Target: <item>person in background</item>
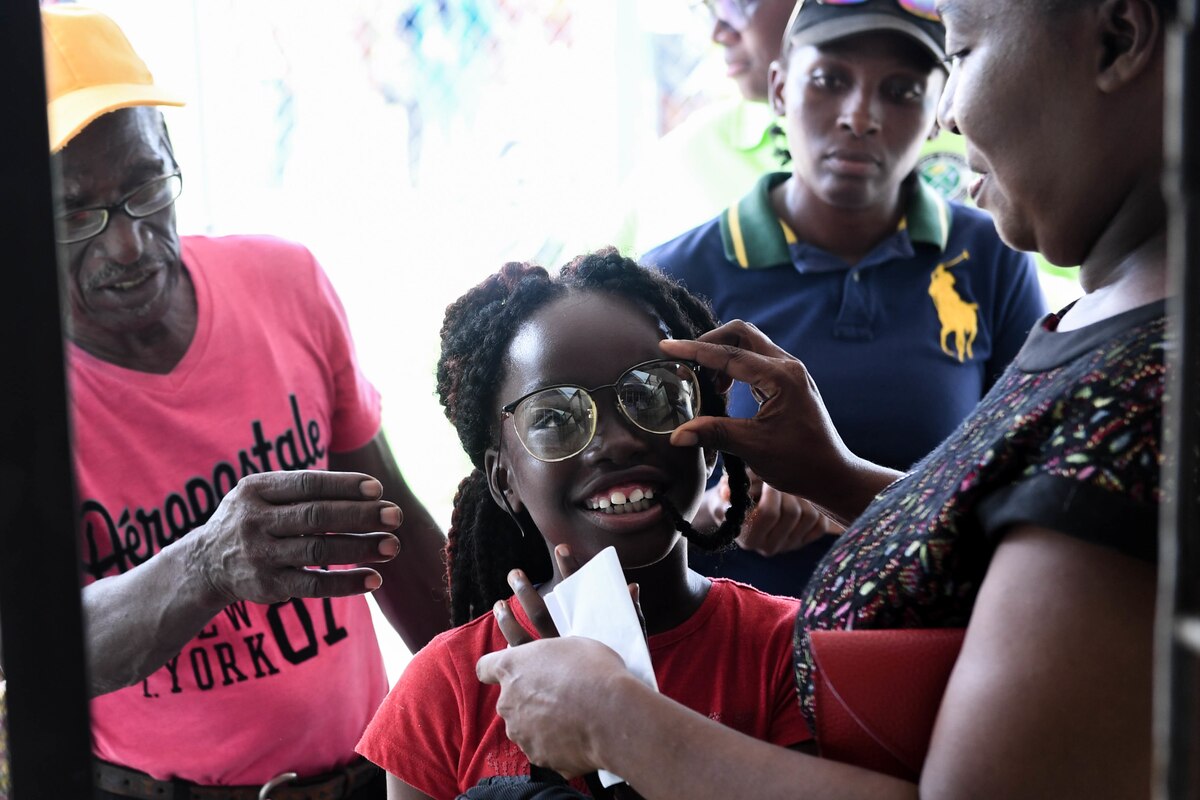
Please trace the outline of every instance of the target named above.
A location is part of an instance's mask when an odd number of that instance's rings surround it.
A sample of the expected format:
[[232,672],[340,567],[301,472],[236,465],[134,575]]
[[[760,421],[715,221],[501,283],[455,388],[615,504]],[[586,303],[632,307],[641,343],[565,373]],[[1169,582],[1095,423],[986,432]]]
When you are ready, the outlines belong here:
[[[917,175],[917,165],[945,80],[944,30],[929,0],[919,7],[907,0],[873,0],[843,5],[810,0],[795,7],[780,59],[770,67],[771,104],[787,128],[792,171],[768,173],[744,199],[712,220],[646,254],[644,260],[710,300],[718,318],[747,320],[807,365],[842,438],[855,453],[891,468],[906,470],[948,436],[994,384],[1046,308],[1031,259],[1003,245],[986,213],[944,199]],[[744,528],[739,549],[694,559],[700,571],[745,581],[768,591],[797,597],[837,528],[808,504],[755,481],[757,508]],[[718,524],[726,502],[720,484],[710,490],[696,525]],[[747,387],[739,385],[731,396],[731,416],[752,417],[759,406]]]
[[[708,220],[746,194],[763,175],[780,169],[785,164],[786,136],[769,102],[769,64],[778,59],[786,25],[796,0],[704,0],[712,22],[711,38],[722,50],[727,76],[736,86],[736,97],[716,101],[699,109],[658,141],[632,172],[622,197],[632,199],[613,230],[598,232],[624,252],[638,256]],[[939,131],[931,125],[916,168],[925,180],[948,200],[965,201],[969,176],[961,137]]]
[[[666,356],[692,360],[755,386],[765,401],[752,420],[700,416],[671,434],[677,447],[716,446],[740,456],[768,482],[816,501],[852,523],[807,587],[794,638],[794,661],[803,707],[821,742],[823,710],[814,703],[814,686],[828,671],[811,656],[818,631],[842,631],[845,641],[872,630],[892,632],[894,641],[915,629],[966,628],[957,659],[926,709],[907,707],[898,724],[915,711],[929,710],[928,751],[910,779],[780,748],[747,738],[648,692],[604,646],[576,637],[533,642],[484,656],[477,668],[482,680],[502,686],[497,707],[511,736],[534,762],[570,775],[601,767],[619,773],[645,798],[728,798],[752,794],[758,798],[909,800],[927,798],[1127,800],[1152,796],[1152,694],[1163,400],[1166,382],[1167,212],[1162,193],[1165,29],[1174,5],[1170,0],[1013,0],[944,0],[940,5],[953,66],[938,114],[944,125],[963,134],[977,179],[971,189],[1011,247],[1042,252],[1053,264],[1079,264],[1084,295],[1063,313],[1048,315],[1035,327],[1018,357],[960,428],[905,476],[867,462],[837,436],[806,367],[745,323],[731,323],[697,342],[663,341]],[[883,700],[929,664],[916,659],[880,672],[890,678],[869,689]]]
[[723,48],[727,76],[736,84],[737,95],[701,107],[655,143],[633,169],[619,197],[628,204],[621,210],[619,219],[603,219],[596,235],[635,257],[709,219],[746,192],[761,175],[780,168],[781,132],[767,102],[767,68],[778,55],[782,31],[796,0],[707,0],[705,4],[712,17],[712,39]]
[[[415,651],[449,624],[442,574],[443,536],[404,482],[380,429],[380,397],[359,369],[342,305],[313,256],[300,245],[262,236],[179,237],[173,208],[184,181],[157,106],[182,104],[158,85],[116,24],[101,13],[71,5],[42,8],[51,150],[60,179],[55,230],[66,305],[67,351],[80,523],[80,548],[98,798],[195,796],[213,786],[229,797],[383,797],[383,774],[354,754],[354,745],[388,687],[365,593],[371,591],[408,646]],[[405,509],[403,536],[393,535]]]

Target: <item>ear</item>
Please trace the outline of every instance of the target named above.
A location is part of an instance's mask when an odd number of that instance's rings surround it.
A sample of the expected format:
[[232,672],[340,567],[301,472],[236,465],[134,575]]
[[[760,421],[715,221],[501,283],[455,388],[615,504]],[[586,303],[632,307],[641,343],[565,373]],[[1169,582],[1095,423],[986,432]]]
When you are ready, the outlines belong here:
[[495,503],[502,509],[511,508],[514,513],[519,513],[524,509],[519,496],[510,484],[510,474],[508,468],[502,464],[499,451],[494,448],[490,448],[485,452],[484,461],[484,468],[490,493]]
[[1113,93],[1127,87],[1146,72],[1158,57],[1162,44],[1164,19],[1154,0],[1104,0],[1097,12],[1101,37],[1102,52],[1096,86],[1104,93]]
[[786,112],[786,105],[784,100],[787,71],[784,63],[780,58],[770,62],[768,73],[768,99],[771,108],[776,116],[784,116]]

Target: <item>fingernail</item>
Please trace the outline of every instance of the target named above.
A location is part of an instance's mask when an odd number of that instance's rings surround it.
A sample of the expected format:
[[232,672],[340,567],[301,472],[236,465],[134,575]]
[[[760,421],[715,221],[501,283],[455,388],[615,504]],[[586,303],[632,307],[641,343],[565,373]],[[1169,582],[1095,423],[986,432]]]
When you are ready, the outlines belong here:
[[400,541],[395,537],[388,537],[381,541],[378,549],[380,554],[389,557],[394,556],[399,553],[401,546]]
[[381,497],[383,489],[382,484],[376,479],[370,478],[360,483],[360,492],[365,498],[372,499]]
[[493,612],[495,616],[499,616],[507,612],[507,603],[503,600],[499,600],[494,604],[493,608]]
[[671,444],[681,447],[696,446],[699,442],[698,436],[694,433],[690,431],[677,431],[671,435]]
[[382,508],[380,512],[380,519],[383,525],[390,527],[396,527],[400,525],[401,519],[401,513],[399,508],[393,505],[389,505]]
[[509,572],[507,576],[507,581],[510,587],[516,591],[522,583],[522,574],[520,570],[514,569]]
[[568,545],[564,544],[560,544],[555,547],[555,552],[557,555],[565,558],[570,556],[570,549]]
[[371,574],[364,580],[364,584],[366,591],[373,591],[379,588],[382,583],[382,578],[377,574]]

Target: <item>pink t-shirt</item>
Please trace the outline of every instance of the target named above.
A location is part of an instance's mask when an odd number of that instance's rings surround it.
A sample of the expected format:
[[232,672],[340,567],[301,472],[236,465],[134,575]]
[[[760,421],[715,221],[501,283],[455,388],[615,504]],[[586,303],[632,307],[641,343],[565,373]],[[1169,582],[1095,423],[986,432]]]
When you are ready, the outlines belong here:
[[[495,713],[500,687],[481,683],[474,673],[477,660],[484,654],[505,648],[506,642],[490,612],[471,622],[442,634],[414,656],[358,743],[358,752],[432,798],[454,798],[486,777],[529,774],[529,759],[507,736],[504,721]],[[801,715],[791,662],[792,633],[799,606],[798,600],[767,595],[751,587],[715,578],[703,604],[691,617],[674,629],[649,637],[648,646],[661,693],[696,711],[752,737],[788,747],[812,738]],[[534,630],[517,603],[512,605],[515,617],[531,634]]]
[[[71,345],[68,356],[81,517],[80,549],[84,584],[129,570],[203,522],[238,479],[251,472],[326,467],[329,453],[355,450],[372,440],[380,427],[380,397],[358,368],[342,306],[323,272],[306,248],[266,237],[188,238],[183,239],[182,258],[195,287],[199,318],[194,339],[180,363],[166,376],[115,367]],[[99,757],[165,778],[176,777],[207,785],[256,784],[287,770],[310,776],[352,761],[356,742],[388,687],[366,600],[357,598],[298,600],[269,606],[238,602],[224,610],[175,658],[140,684],[92,700],[94,750]]]

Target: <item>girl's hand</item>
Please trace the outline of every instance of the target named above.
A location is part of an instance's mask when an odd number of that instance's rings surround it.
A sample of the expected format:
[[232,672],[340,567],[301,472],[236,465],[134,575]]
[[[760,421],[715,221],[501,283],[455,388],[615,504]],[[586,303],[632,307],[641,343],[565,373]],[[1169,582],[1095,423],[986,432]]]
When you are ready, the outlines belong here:
[[[806,500],[798,496],[782,492],[763,482],[758,475],[748,470],[751,482],[750,493],[755,504],[747,516],[737,540],[739,547],[769,557],[802,548],[825,535],[840,533],[845,529]],[[727,481],[723,478],[720,485],[728,496]]]
[[[522,570],[514,569],[508,574],[508,583],[513,590],[515,598],[536,630],[539,638],[555,638],[560,635],[541,596]],[[513,614],[507,600],[500,600],[493,606],[493,612],[501,631],[509,645],[513,647],[531,642],[535,639],[522,627]],[[562,544],[555,547],[554,553],[559,573],[564,579],[575,573],[582,565],[572,554],[568,545]],[[628,590],[644,634],[645,622],[640,606],[638,584],[628,584]]]
[[[843,533],[844,527],[811,503],[801,497],[777,490],[748,468],[747,473],[750,480],[749,492],[753,504],[746,517],[736,541],[740,549],[752,551],[766,557],[800,549],[825,535]],[[711,530],[722,524],[730,504],[730,490],[726,474],[718,484],[704,493],[700,509],[692,523],[698,530]]]
[[[522,570],[514,569],[507,575],[507,581],[514,592],[514,596],[537,631],[539,638],[555,638],[559,635],[544,600]],[[499,600],[493,607],[494,616],[509,646],[516,646],[533,641],[533,637],[521,626],[512,613],[507,600]],[[553,552],[560,575],[565,578],[574,573],[581,566],[572,555],[568,545],[558,545]]]

